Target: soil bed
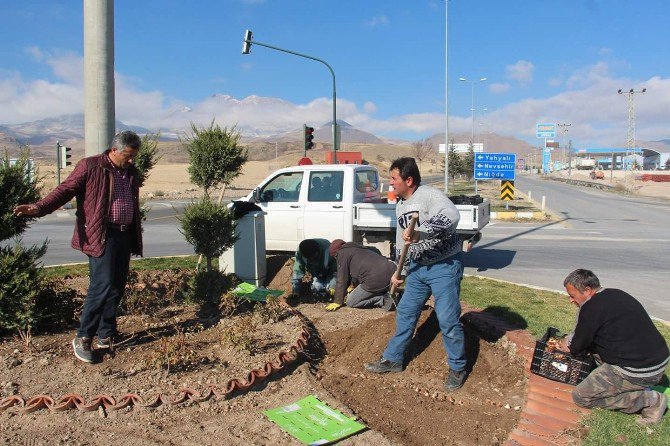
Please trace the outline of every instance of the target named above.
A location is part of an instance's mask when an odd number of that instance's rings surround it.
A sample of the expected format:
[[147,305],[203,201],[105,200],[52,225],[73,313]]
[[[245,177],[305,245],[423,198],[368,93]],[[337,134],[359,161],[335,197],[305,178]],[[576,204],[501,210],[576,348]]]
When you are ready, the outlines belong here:
[[[441,336],[431,308],[425,309],[403,373],[378,376],[365,373],[362,364],[378,358],[395,327],[394,314],[377,309],[359,310],[344,308],[332,313],[323,311],[326,303],[307,299],[295,307],[311,320],[326,349],[312,351],[308,362],[303,361],[249,391],[226,400],[213,398],[206,402],[113,411],[51,413],[45,410],[30,414],[20,414],[14,409],[0,413],[0,438],[7,444],[157,444],[300,444],[264,417],[263,410],[291,403],[311,393],[335,408],[364,422],[369,430],[343,441],[343,445],[445,444],[482,445],[502,444],[518,421],[526,384],[520,362],[506,347],[481,340],[477,333],[466,326],[468,356],[475,366],[463,388],[449,395],[442,390],[447,370]],[[174,396],[181,387],[201,389],[211,384],[222,386],[231,378],[245,378],[249,369],[260,367],[294,342],[301,332],[299,319],[290,316],[277,323],[257,323],[253,332],[253,356],[223,340],[231,325],[240,324],[240,315],[224,318],[212,324],[197,317],[197,307],[171,306],[148,315],[120,317],[121,331],[136,334],[137,345],[118,348],[114,355],[105,354],[101,363],[88,366],[75,360],[71,353],[72,330],[34,337],[35,351],[27,353],[16,340],[6,339],[0,343],[0,391],[3,396],[16,392],[26,397],[46,393],[58,398],[67,393],[81,393],[88,401],[101,392],[117,397],[130,392],[149,397],[160,391]],[[292,261],[284,256],[269,257],[270,288],[289,290]],[[182,345],[168,374],[160,358],[165,356],[165,342]]]

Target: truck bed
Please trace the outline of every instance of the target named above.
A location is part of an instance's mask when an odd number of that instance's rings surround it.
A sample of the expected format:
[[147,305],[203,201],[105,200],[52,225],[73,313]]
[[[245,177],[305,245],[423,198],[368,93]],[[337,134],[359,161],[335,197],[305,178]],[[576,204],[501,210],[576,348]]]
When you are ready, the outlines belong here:
[[[354,228],[358,230],[373,231],[384,231],[395,230],[396,227],[395,204],[375,203],[359,203],[354,205]],[[478,232],[489,223],[490,215],[490,201],[484,200],[483,202],[475,205],[457,204],[456,207],[459,210],[460,218],[457,228],[458,232],[464,234],[473,234]]]

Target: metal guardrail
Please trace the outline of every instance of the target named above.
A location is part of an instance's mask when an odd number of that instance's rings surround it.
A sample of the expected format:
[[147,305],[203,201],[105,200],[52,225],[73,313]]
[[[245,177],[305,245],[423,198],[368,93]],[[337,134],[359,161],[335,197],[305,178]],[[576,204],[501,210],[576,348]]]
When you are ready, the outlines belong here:
[[579,180],[566,178],[546,177],[548,179],[555,181],[564,182],[564,183],[573,185],[596,188],[602,190],[614,190],[616,187],[602,182],[583,180]]

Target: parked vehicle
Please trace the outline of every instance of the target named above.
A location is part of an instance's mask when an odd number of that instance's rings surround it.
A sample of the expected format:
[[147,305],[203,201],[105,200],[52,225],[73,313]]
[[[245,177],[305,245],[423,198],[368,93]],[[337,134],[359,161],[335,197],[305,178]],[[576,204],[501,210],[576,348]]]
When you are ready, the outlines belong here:
[[[243,201],[255,202],[265,213],[265,229],[266,249],[270,251],[295,251],[300,241],[307,238],[325,238],[331,240],[338,238],[345,240],[374,245],[387,255],[394,251],[391,247],[395,240],[396,217],[395,212],[395,203],[387,203],[381,194],[381,183],[377,169],[373,166],[346,164],[332,165],[309,165],[284,168],[273,173],[261,182]],[[487,200],[472,198],[466,203],[455,203],[462,216],[456,229],[464,242],[464,250],[469,250],[481,237],[481,229],[489,223],[490,204]]]

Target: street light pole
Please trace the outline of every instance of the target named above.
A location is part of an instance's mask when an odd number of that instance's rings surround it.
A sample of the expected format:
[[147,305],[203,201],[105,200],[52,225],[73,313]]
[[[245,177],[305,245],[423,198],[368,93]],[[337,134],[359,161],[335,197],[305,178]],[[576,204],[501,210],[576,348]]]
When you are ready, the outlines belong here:
[[[471,143],[474,144],[474,135],[475,119],[474,115],[475,111],[474,102],[474,87],[475,81],[468,79],[464,77],[459,77],[459,81],[467,82],[471,82],[471,112],[472,128]],[[482,77],[477,81],[482,82],[487,81],[487,77]]]
[[[560,123],[556,126],[562,128],[563,132],[562,133],[562,143],[564,151],[566,150],[565,139],[566,141],[566,136],[568,132],[568,127],[572,126],[571,125],[570,123]],[[569,173],[569,177],[571,173],[571,166],[570,165],[568,171]],[[571,154],[570,152],[569,155],[569,163],[571,163]],[[571,148],[570,151],[571,152]]]
[[449,146],[448,103],[448,66],[449,68],[448,59],[448,0],[445,0],[445,179],[445,195],[448,195],[449,167]]
[[329,70],[332,76],[332,90],[333,106],[332,104],[333,118],[332,130],[333,136],[333,163],[337,165],[337,157],[336,153],[338,149],[337,129],[336,106],[336,80],[334,72],[332,68],[328,63],[321,59],[311,56],[277,47],[267,44],[252,40],[252,33],[250,30],[246,30],[243,40],[243,47],[242,54],[250,54],[250,49],[252,44],[261,46],[313,60],[317,61],[325,65]]

